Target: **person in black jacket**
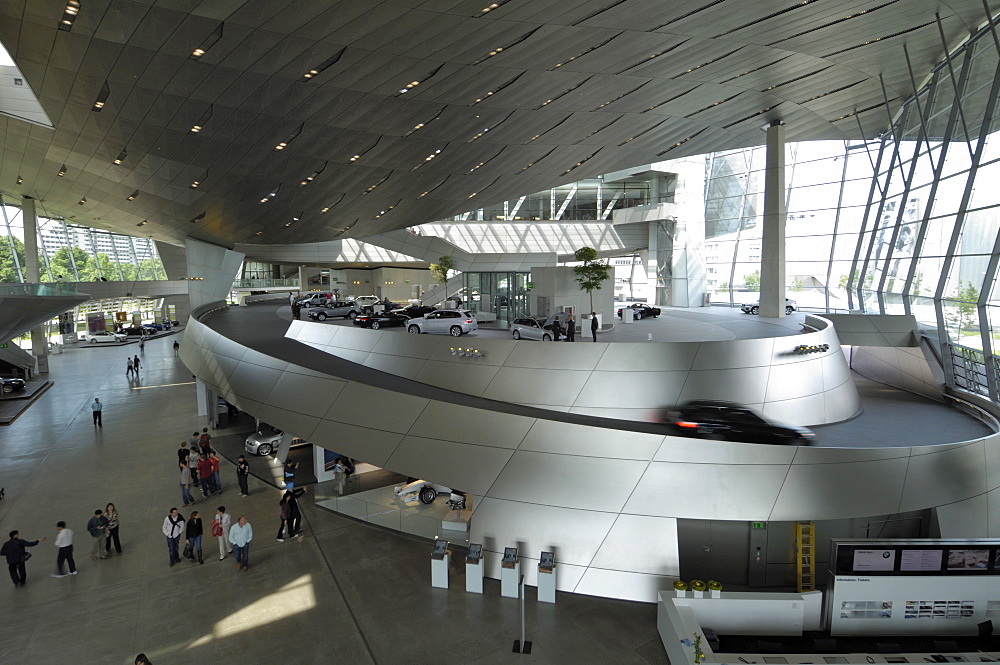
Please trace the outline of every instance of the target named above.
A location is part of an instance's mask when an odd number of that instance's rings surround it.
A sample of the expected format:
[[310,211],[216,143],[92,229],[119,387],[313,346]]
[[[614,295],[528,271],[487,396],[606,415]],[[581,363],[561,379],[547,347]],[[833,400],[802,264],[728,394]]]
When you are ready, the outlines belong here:
[[10,575],[15,586],[23,586],[26,582],[26,571],[25,564],[27,547],[33,547],[46,539],[44,537],[34,541],[27,541],[19,538],[19,531],[14,530],[9,533],[10,539],[0,549],[0,555],[5,556],[7,561]]
[[596,316],[596,312],[591,312],[591,320],[590,327],[594,343],[597,341],[598,321]]
[[288,522],[288,536],[294,538],[299,537],[302,531],[301,526],[301,515],[297,500],[301,496],[306,492],[305,488],[291,490],[285,493],[288,497],[287,502],[290,508],[290,518]]
[[196,553],[199,564],[204,564],[202,547],[203,525],[198,511],[193,511],[186,524],[186,544],[190,551],[189,558],[193,564],[195,552]]

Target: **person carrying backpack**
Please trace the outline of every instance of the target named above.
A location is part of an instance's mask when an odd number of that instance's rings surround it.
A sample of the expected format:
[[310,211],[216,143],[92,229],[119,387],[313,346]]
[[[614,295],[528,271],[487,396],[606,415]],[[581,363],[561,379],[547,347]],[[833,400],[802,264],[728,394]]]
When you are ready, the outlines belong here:
[[110,558],[100,552],[109,522],[103,511],[98,509],[87,523],[87,528],[93,540],[91,555],[91,560],[105,559]]

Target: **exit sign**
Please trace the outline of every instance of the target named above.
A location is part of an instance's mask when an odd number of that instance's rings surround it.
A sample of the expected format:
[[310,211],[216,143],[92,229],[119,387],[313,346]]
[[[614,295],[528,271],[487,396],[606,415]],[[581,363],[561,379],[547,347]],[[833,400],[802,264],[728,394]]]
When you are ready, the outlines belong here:
[[0,343],[0,348],[8,348],[8,343],[2,343],[1,345]]
[[767,523],[765,522],[753,522],[752,524],[752,528],[755,529],[766,529],[767,527]]

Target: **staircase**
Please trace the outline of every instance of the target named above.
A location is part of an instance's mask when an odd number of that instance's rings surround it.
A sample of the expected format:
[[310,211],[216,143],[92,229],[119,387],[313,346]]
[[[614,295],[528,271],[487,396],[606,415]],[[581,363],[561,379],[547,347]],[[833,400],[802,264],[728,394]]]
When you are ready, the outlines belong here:
[[814,591],[816,582],[815,577],[815,530],[814,523],[810,521],[795,523],[796,564],[797,580],[797,587],[799,592]]

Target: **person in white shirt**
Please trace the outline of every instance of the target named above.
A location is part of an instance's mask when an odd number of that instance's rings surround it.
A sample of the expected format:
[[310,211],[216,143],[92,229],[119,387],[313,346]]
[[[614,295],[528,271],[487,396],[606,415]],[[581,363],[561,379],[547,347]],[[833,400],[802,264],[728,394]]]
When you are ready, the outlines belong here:
[[168,551],[170,558],[170,567],[180,562],[180,558],[178,550],[180,536],[185,533],[185,520],[179,513],[178,508],[171,508],[170,512],[164,520],[162,527],[162,531],[167,539]]
[[232,554],[232,546],[229,541],[229,533],[231,525],[231,518],[230,514],[226,513],[224,506],[219,506],[211,527],[211,534],[217,538],[220,553],[219,560],[224,560],[226,553]]
[[[54,543],[58,550],[56,573],[51,576],[59,578],[69,575],[76,575],[77,571],[73,555],[73,531],[67,528],[64,520],[57,522],[57,536]],[[69,573],[63,574],[63,562],[68,563]]]
[[229,542],[233,544],[233,548],[237,563],[237,569],[245,571],[248,569],[249,544],[252,540],[253,534],[252,528],[244,515],[240,515],[237,524],[231,527],[229,535]]
[[95,397],[94,402],[91,403],[93,418],[94,425],[103,428],[102,417],[102,412],[103,406],[98,398]]

